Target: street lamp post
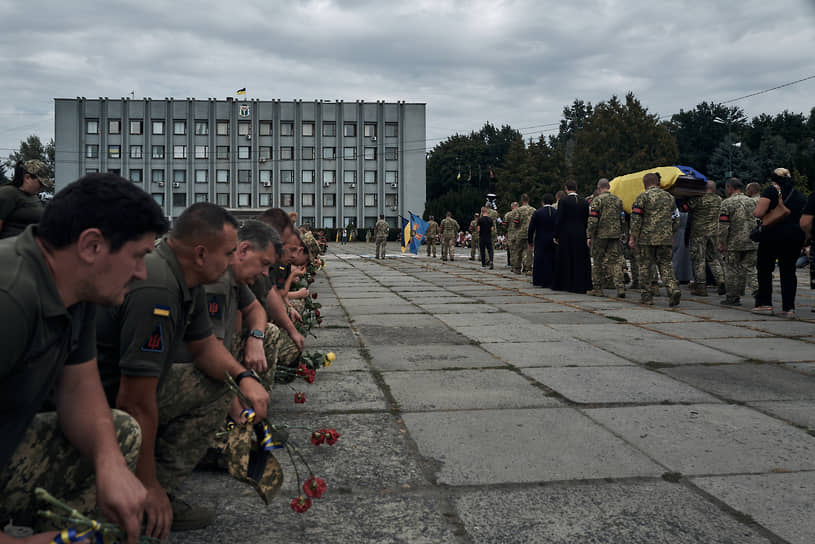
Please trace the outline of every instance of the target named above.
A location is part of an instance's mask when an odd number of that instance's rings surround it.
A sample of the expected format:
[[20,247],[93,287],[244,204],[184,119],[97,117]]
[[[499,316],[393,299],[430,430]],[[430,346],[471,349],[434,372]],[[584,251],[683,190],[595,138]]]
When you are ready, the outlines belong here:
[[732,149],[735,145],[732,143],[731,128],[733,122],[743,119],[743,115],[734,116],[728,115],[726,120],[719,117],[714,117],[713,122],[719,124],[723,124],[727,125],[728,133],[728,137],[727,141],[728,145],[728,151],[729,159],[728,170],[725,174],[725,178],[729,178],[733,176],[732,165]]

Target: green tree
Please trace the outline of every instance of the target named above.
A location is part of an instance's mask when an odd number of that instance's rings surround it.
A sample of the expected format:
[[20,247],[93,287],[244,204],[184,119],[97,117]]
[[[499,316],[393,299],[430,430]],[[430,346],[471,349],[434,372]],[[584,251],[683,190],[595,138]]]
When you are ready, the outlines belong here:
[[[686,111],[682,110],[677,114],[673,115],[667,125],[671,134],[675,137],[679,154],[678,163],[692,167],[708,176],[709,167],[708,162],[714,150],[728,134],[728,130],[737,136],[735,141],[739,141],[739,137],[747,126],[743,118],[744,114],[740,107],[729,107],[722,104],[702,102],[692,110]],[[717,118],[726,123],[715,122]],[[757,142],[754,146],[750,144],[753,149],[757,148]],[[733,120],[729,126],[727,120]]]
[[755,181],[762,182],[767,175],[762,176],[755,154],[746,143],[738,142],[732,136],[729,141],[726,134],[725,137],[713,151],[708,162],[708,171],[706,175],[710,178],[720,181],[725,180],[727,172],[731,170],[731,160],[732,162],[732,175],[748,182]]
[[18,161],[24,161],[37,159],[45,163],[48,169],[50,178],[53,179],[54,175],[55,155],[55,146],[53,138],[45,146],[37,135],[30,135],[27,139],[20,142],[19,150],[10,153],[7,160],[3,165],[12,172]]
[[616,96],[595,106],[594,110],[581,129],[576,132],[574,158],[568,173],[577,181],[580,190],[585,193],[593,190],[599,177],[609,178],[653,167],[676,164],[678,157],[677,143],[665,124],[660,123],[658,116],[649,113],[633,95],[628,92],[623,103]]
[[466,229],[474,213],[479,210],[485,201],[484,194],[479,191],[476,187],[466,186],[459,190],[450,192],[443,195],[426,203],[425,208],[424,219],[428,219],[430,215],[433,215],[439,223],[445,216],[447,211],[451,212],[453,216],[459,223],[462,229]]

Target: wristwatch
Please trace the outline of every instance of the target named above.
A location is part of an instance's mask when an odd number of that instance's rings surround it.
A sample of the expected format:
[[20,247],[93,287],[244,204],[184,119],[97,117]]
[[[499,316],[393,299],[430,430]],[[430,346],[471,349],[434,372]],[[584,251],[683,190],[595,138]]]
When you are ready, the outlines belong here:
[[265,335],[263,331],[258,329],[254,329],[249,332],[249,336],[252,337],[256,338],[261,339],[261,340],[265,338]]
[[247,377],[250,377],[254,379],[262,385],[262,381],[259,375],[252,369],[248,369],[240,373],[234,377],[235,383],[239,385],[241,380]]

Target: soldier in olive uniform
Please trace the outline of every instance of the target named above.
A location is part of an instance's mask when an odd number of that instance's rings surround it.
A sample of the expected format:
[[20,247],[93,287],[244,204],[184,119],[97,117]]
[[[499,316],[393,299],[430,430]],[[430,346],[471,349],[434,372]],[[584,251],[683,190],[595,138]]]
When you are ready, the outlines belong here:
[[384,214],[380,214],[379,219],[376,223],[374,228],[374,232],[376,248],[376,252],[375,259],[384,259],[385,257],[387,239],[389,231],[388,223],[384,219]]
[[474,218],[471,222],[469,226],[469,231],[471,234],[471,243],[470,260],[475,260],[479,244],[479,230],[477,225],[479,217],[479,213],[475,213]]
[[513,201],[510,205],[510,211],[504,214],[503,221],[506,226],[507,231],[506,236],[507,268],[512,266],[511,251],[511,241],[513,238],[515,230],[518,228],[519,223],[515,223],[514,218],[514,213],[518,206],[517,202]]
[[514,225],[513,232],[513,237],[509,239],[510,245],[512,268],[513,272],[517,274],[522,274],[531,275],[532,265],[532,251],[528,248],[527,237],[530,220],[536,209],[529,205],[529,198],[527,194],[521,195],[521,205],[512,212],[511,221]]
[[638,277],[641,290],[641,301],[645,304],[653,304],[653,292],[651,288],[651,265],[656,264],[670,297],[669,306],[676,306],[680,303],[681,294],[672,270],[672,248],[673,236],[679,225],[679,215],[673,196],[659,187],[659,177],[653,173],[647,173],[643,178],[643,183],[646,190],[638,196],[633,205],[630,230],[629,247],[637,249]]
[[432,215],[429,217],[428,226],[425,234],[425,238],[427,242],[427,256],[430,257],[432,247],[432,257],[436,258],[436,250],[437,240],[439,233],[439,226]]
[[621,199],[610,192],[610,183],[605,177],[597,182],[598,195],[591,201],[586,234],[587,242],[591,251],[593,289],[589,294],[602,296],[602,282],[604,277],[603,270],[610,270],[617,292],[617,296],[621,298],[625,297],[625,289],[623,269],[623,258],[620,240],[623,233],[623,211]]
[[[141,519],[148,493],[131,471],[136,467],[142,436],[138,421],[121,411],[109,410],[99,378],[95,340],[96,305],[120,305],[131,282],[145,278],[145,255],[153,250],[155,236],[165,233],[168,224],[160,208],[146,193],[124,178],[108,173],[87,175],[56,194],[39,219],[39,225],[27,227],[19,236],[0,241],[0,314],[3,320],[0,329],[0,436],[0,520],[4,525],[11,517],[17,525],[32,525],[39,503],[33,491],[41,486],[87,515],[96,507],[108,520],[122,526],[130,542],[136,543],[141,530]],[[56,542],[58,533],[37,535],[26,541]],[[54,400],[56,412],[47,410],[49,395]],[[0,533],[0,541],[7,542],[10,538]]]
[[721,263],[721,258],[718,248],[718,220],[722,199],[716,192],[716,185],[714,181],[707,181],[706,194],[690,198],[683,205],[683,211],[690,213],[691,224],[690,233],[690,246],[689,250],[694,272],[694,286],[691,293],[700,296],[707,296],[706,263],[710,268],[719,288],[719,294],[725,294],[724,274]]
[[458,222],[453,218],[451,212],[447,210],[445,219],[441,222],[442,236],[442,261],[447,261],[449,256],[450,261],[454,261],[454,249],[455,239],[460,229]]
[[718,249],[725,255],[726,268],[726,298],[720,303],[729,306],[741,306],[740,297],[743,293],[746,286],[755,275],[758,244],[752,241],[749,237],[750,232],[755,224],[753,213],[757,201],[741,193],[742,183],[738,178],[729,178],[726,183],[726,190],[728,197],[722,201],[719,219],[719,229],[718,233],[719,241]]

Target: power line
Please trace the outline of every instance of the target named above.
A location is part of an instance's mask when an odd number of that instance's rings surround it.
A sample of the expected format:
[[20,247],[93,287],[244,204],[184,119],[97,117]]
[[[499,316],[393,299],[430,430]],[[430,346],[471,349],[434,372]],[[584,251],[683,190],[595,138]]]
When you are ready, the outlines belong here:
[[783,84],[770,88],[759,91],[746,95],[732,99],[721,102],[719,104],[725,104],[734,102],[738,101],[755,96],[767,93],[776,90],[794,85],[808,80],[815,79],[815,74],[807,77],[794,81]]

